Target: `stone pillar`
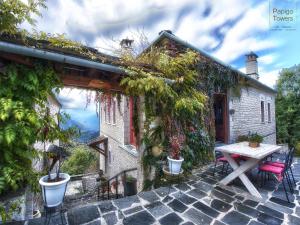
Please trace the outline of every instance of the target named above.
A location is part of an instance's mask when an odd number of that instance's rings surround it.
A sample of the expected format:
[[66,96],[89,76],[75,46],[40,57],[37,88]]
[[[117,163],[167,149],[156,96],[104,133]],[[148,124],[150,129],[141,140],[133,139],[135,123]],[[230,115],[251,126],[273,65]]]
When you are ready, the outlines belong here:
[[137,184],[137,188],[138,192],[142,191],[143,187],[144,179],[143,162],[143,158],[145,147],[141,142],[141,140],[144,134],[144,124],[146,117],[145,119],[144,106],[145,108],[144,101],[144,96],[140,96],[139,99],[139,127],[140,133],[139,131],[139,136],[138,141],[139,139],[139,144],[138,153],[139,153],[138,157]]

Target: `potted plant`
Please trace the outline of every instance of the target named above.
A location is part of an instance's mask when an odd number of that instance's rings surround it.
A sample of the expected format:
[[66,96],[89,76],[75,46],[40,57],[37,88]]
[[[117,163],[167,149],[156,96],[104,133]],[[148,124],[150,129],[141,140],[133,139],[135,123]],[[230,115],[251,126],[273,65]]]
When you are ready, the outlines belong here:
[[253,148],[255,148],[259,147],[261,142],[263,141],[263,137],[260,135],[256,133],[252,133],[254,134],[250,134],[248,138],[249,142],[249,146]]
[[180,154],[183,147],[183,144],[185,139],[184,135],[180,135],[176,136],[172,136],[170,139],[170,143],[171,147],[170,155],[166,158],[168,158],[168,162],[169,170],[171,174],[179,174],[181,170],[181,166],[184,159]]
[[[48,166],[48,173],[47,175],[40,178],[39,183],[41,185],[42,189],[42,194],[45,206],[48,207],[54,207],[58,206],[62,204],[67,186],[68,181],[69,183],[70,177],[68,174],[60,172],[60,168],[62,163],[62,159],[65,158],[66,154],[65,149],[56,145],[50,145],[46,153],[48,163],[51,159],[53,161],[52,162],[50,166]],[[54,168],[58,161],[58,165],[55,173],[51,173],[51,172]]]
[[124,196],[129,196],[138,194],[137,193],[137,179],[129,175],[130,176],[125,176],[123,181],[124,187]]

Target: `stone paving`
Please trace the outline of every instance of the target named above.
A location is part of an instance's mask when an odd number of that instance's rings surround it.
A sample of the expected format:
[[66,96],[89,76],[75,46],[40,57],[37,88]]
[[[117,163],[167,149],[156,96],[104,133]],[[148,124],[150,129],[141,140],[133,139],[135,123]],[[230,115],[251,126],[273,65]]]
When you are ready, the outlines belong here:
[[[225,176],[218,171],[213,177],[213,168],[212,165],[197,170],[183,182],[172,186],[168,195],[169,187],[162,187],[151,191],[139,193],[137,196],[132,196],[120,199],[99,202],[83,206],[79,206],[68,210],[64,215],[64,222],[70,225],[84,224],[87,225],[97,225],[104,224],[111,225],[115,224],[134,225],[147,225],[151,224],[172,225],[188,225],[199,224],[203,225],[207,224],[218,225],[258,225],[265,224],[269,225],[290,224],[296,225],[300,223],[299,187],[300,183],[297,183],[294,194],[290,196],[293,201],[289,204],[286,200],[281,186],[276,190],[274,181],[270,181],[262,188],[258,188],[264,198],[261,200],[253,198],[238,181],[228,186],[219,186],[217,182]],[[300,164],[300,159],[295,159],[293,166],[296,180],[300,182]],[[26,225],[44,224],[44,218],[39,218],[25,222]],[[60,218],[58,215],[52,219],[51,224],[60,224]],[[13,224],[24,224],[24,222],[19,222]]]

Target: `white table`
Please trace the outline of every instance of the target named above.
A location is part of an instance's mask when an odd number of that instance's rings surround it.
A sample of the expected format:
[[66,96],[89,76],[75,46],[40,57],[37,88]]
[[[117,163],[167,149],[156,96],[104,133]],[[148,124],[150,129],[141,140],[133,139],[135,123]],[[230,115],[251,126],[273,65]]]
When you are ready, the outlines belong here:
[[[238,177],[240,178],[242,182],[251,194],[256,197],[262,198],[260,194],[256,188],[248,178],[245,173],[255,167],[262,159],[271,154],[279,150],[280,150],[281,146],[266,144],[260,144],[260,147],[254,148],[249,147],[248,142],[242,142],[238,143],[216,147],[215,150],[222,152],[224,156],[227,160],[230,165],[233,169],[233,172],[220,181],[220,184],[225,185],[229,184],[232,181]],[[248,157],[247,161],[240,165],[231,157],[231,154],[237,154]]]

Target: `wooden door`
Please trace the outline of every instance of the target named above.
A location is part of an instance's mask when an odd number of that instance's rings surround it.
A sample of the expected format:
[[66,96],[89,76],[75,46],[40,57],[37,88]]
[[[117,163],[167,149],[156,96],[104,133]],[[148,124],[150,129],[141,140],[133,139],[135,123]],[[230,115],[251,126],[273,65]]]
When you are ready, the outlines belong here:
[[134,108],[133,110],[134,104],[133,99],[134,98],[130,97],[129,108],[130,116],[129,114],[130,118],[130,144],[134,146],[136,146],[136,139],[134,129],[133,114]]
[[227,106],[226,95],[224,94],[215,94],[214,97],[214,109],[215,121],[216,141],[222,142],[223,143],[227,143]]

